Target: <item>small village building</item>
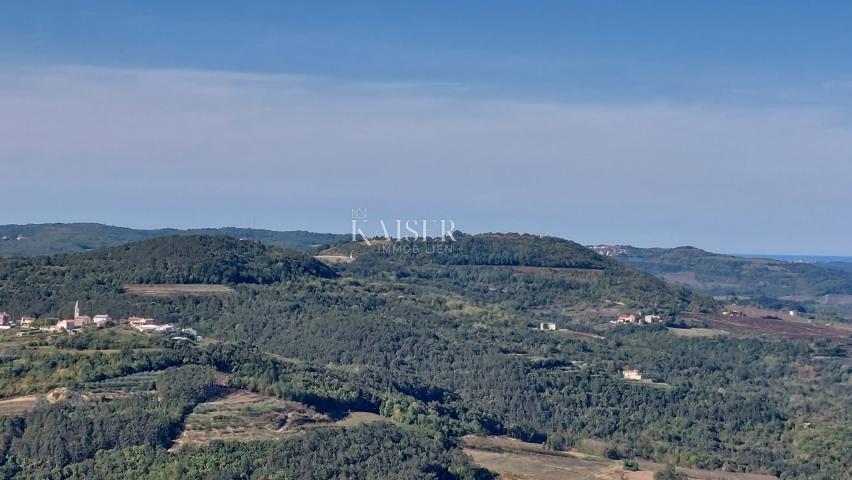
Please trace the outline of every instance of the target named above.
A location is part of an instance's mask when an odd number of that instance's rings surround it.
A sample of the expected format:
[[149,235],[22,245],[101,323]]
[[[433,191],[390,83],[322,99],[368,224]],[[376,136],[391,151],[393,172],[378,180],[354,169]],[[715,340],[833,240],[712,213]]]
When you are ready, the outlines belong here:
[[623,374],[623,378],[630,380],[641,380],[642,378],[641,374],[640,373],[637,369],[624,369],[622,373]]
[[659,315],[653,314],[651,315],[645,315],[644,318],[644,323],[648,324],[657,323],[661,321],[661,316]]
[[112,318],[108,315],[95,315],[92,321],[93,324],[98,327],[103,327],[112,323]]
[[174,326],[170,324],[160,325],[148,323],[149,324],[141,324],[133,326],[139,331],[145,333],[171,333],[175,331]]
[[13,322],[12,318],[8,313],[4,311],[0,311],[0,326],[12,326]]
[[154,319],[150,318],[145,318],[136,316],[132,316],[128,318],[128,323],[133,326],[153,324],[155,323]]
[[621,315],[617,318],[616,323],[637,323],[637,316],[633,314],[623,314],[625,315]]
[[540,325],[539,329],[543,331],[556,331],[557,327],[556,323],[550,322],[541,322]]
[[53,331],[67,330],[72,330],[76,328],[81,325],[77,324],[75,320],[72,319],[60,320],[53,328]]
[[35,319],[33,317],[27,316],[22,316],[19,323],[22,328],[31,328],[31,325]]
[[92,324],[92,318],[86,315],[81,315],[79,305],[79,301],[75,301],[74,314],[73,320],[76,326],[79,327],[88,326]]

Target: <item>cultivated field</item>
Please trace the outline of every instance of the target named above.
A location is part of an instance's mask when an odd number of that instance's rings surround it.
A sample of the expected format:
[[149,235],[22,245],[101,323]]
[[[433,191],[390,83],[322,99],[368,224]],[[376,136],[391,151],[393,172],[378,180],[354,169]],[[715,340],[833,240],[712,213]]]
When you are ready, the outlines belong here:
[[713,337],[721,335],[728,335],[729,333],[723,330],[707,328],[673,328],[669,327],[668,332],[674,335],[684,337]]
[[52,390],[45,394],[37,394],[23,395],[0,400],[0,416],[19,415],[23,414],[33,409],[39,401],[53,403],[67,399],[71,396],[72,392],[67,387],[60,387]]
[[216,440],[247,441],[275,439],[319,424],[331,425],[331,419],[303,404],[260,395],[243,390],[223,388],[222,394],[210,401],[197,405],[191,414],[187,417],[184,430],[172,448],[178,449],[187,444],[204,444]]
[[692,319],[708,325],[714,329],[723,330],[728,332],[774,336],[804,340],[827,340],[839,344],[848,345],[852,344],[852,325],[839,324],[833,325],[810,321],[797,317],[787,317],[769,318],[749,316],[743,317],[732,317],[719,314],[691,314],[683,320]]
[[234,293],[233,289],[223,285],[213,284],[127,284],[123,286],[127,294],[135,295],[159,297],[180,296],[216,296],[229,295]]
[[19,415],[25,413],[33,408],[38,400],[39,396],[35,395],[24,395],[26,396],[21,396],[0,400],[0,416],[4,416]]
[[556,452],[546,450],[542,445],[524,442],[506,437],[487,437],[465,436],[461,441],[463,450],[477,464],[499,474],[501,479],[514,480],[567,480],[596,479],[617,480],[621,478],[628,480],[651,480],[654,473],[649,471],[631,472],[624,471],[622,463],[575,452]]
[[155,381],[157,376],[162,371],[151,371],[149,372],[143,372],[96,382],[92,382],[85,384],[83,391],[84,396],[95,397],[118,397],[125,396],[136,393],[141,393],[152,392],[155,388]]
[[[663,470],[666,465],[650,462],[638,461],[639,470],[634,472],[625,470],[621,461],[608,460],[602,457],[580,453],[576,451],[550,451],[540,444],[529,443],[506,437],[481,437],[470,435],[461,438],[461,444],[465,453],[477,464],[498,474],[501,480],[585,480],[590,479],[613,480],[652,480],[655,472]],[[682,468],[678,468],[679,472],[686,474],[690,479],[701,480],[777,480],[775,476]]]

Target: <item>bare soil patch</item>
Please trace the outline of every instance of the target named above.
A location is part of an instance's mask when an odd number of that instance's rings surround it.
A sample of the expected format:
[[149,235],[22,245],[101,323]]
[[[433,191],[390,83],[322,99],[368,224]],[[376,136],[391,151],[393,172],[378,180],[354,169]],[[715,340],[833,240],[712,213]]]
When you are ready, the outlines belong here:
[[317,255],[313,257],[316,258],[315,259],[328,264],[347,263],[351,263],[354,259],[353,257],[346,255]]
[[178,296],[219,296],[230,295],[236,292],[232,289],[223,285],[203,284],[127,284],[123,286],[127,294],[135,295],[159,297]]
[[33,409],[39,397],[38,395],[26,395],[0,400],[0,416],[4,416],[19,415],[25,413],[30,410]]

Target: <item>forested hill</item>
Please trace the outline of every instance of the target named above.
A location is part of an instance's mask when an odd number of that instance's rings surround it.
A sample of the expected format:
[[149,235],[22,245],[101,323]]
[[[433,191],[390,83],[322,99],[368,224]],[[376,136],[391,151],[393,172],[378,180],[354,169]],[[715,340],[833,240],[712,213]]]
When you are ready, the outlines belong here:
[[[370,469],[347,470],[317,478],[393,478],[430,467],[430,478],[482,478],[445,473],[471,467],[457,454],[458,438],[469,433],[507,435],[561,449],[592,444],[602,457],[650,460],[717,470],[770,473],[786,478],[833,480],[849,472],[849,402],[842,353],[826,345],[725,335],[683,338],[662,325],[617,325],[609,322],[619,313],[662,310],[664,314],[705,307],[707,299],[601,256],[567,240],[516,234],[458,235],[454,244],[418,243],[418,253],[404,250],[411,242],[337,244],[319,253],[330,268],[307,256],[248,241],[206,236],[160,238],[89,253],[44,257],[0,259],[0,307],[14,315],[67,316],[78,298],[84,314],[139,315],[192,328],[213,341],[196,346],[164,337],[160,343],[132,350],[113,340],[109,329],[66,333],[0,331],[0,359],[0,398],[46,391],[59,385],[80,391],[82,383],[114,377],[124,385],[126,373],[155,370],[161,402],[149,386],[133,397],[80,403],[61,401],[0,423],[0,475],[4,478],[96,478],[90,475],[33,475],[43,469],[98,470],[121,473],[97,478],[216,478],[221,461],[237,471],[231,478],[270,477],[288,461],[316,451],[312,466],[354,463],[339,452],[354,452]],[[173,456],[165,451],[178,437],[186,416],[216,373],[230,374],[229,386],[329,409],[328,413],[365,409],[411,427],[308,433],[275,443],[222,443],[205,450],[191,448]],[[227,294],[137,294],[124,283],[189,282],[225,283]],[[644,382],[624,380],[623,369],[640,369]],[[121,325],[133,343],[152,340]],[[556,322],[557,331],[540,331],[540,322]],[[155,476],[156,470],[175,463],[172,474]],[[387,450],[406,453],[385,459]],[[350,445],[369,445],[371,454]],[[285,470],[299,479],[301,470]]]
[[574,242],[554,237],[511,233],[493,233],[470,235],[456,232],[454,241],[445,242],[435,239],[423,242],[375,240],[370,242],[341,242],[323,252],[328,255],[352,256],[355,260],[340,267],[360,275],[382,276],[391,273],[402,281],[434,283],[466,295],[474,295],[487,302],[502,301],[524,308],[560,305],[595,307],[617,304],[630,308],[649,309],[656,307],[668,311],[709,309],[714,307],[713,300],[693,293],[686,288],[670,285],[652,276],[600,255]]
[[597,250],[604,252],[609,251],[614,259],[672,282],[683,284],[697,291],[713,295],[761,296],[776,297],[803,295],[852,294],[852,275],[840,270],[817,264],[784,262],[777,260],[754,258],[745,258],[712,253],[694,247],[662,248],[639,248],[627,246],[596,246]]
[[[302,277],[334,278],[337,274],[327,266],[305,254],[259,243],[219,236],[173,236],[157,238],[85,253],[35,257],[0,258],[0,302],[5,308],[22,314],[57,315],[75,300],[79,299],[90,305],[125,315],[136,312],[151,315],[163,310],[136,310],[131,297],[122,294],[125,284],[217,284],[233,286],[243,284],[270,284]],[[144,305],[152,302],[136,299],[136,303]]]
[[329,267],[304,254],[247,240],[239,240],[222,236],[172,236],[158,238],[82,254],[58,257],[59,261],[69,266],[110,271],[117,279],[130,283],[235,284],[246,283],[267,284],[302,275],[331,278],[336,275]]
[[334,246],[340,252],[350,249],[361,258],[374,262],[379,262],[383,259],[391,262],[410,264],[474,265],[491,266],[517,266],[586,269],[622,268],[617,264],[572,241],[554,237],[512,233],[488,233],[472,235],[456,231],[451,242],[449,237],[446,242],[436,239],[412,242],[405,240],[394,242],[383,240],[373,240],[369,245],[364,242],[344,242]]
[[93,275],[109,276],[111,280],[128,283],[224,284],[229,285],[244,283],[267,284],[302,275],[330,278],[336,275],[330,268],[305,254],[255,242],[220,236],[171,236],[142,241],[81,254],[70,254],[24,259],[10,259],[0,260],[2,265],[44,267],[82,277]]
[[84,252],[158,237],[180,235],[221,235],[260,241],[266,244],[302,251],[317,245],[327,244],[344,239],[346,235],[319,233],[303,231],[276,231],[256,229],[227,227],[183,230],[175,229],[142,230],[91,223],[55,223],[51,224],[0,225],[0,256],[33,256]]

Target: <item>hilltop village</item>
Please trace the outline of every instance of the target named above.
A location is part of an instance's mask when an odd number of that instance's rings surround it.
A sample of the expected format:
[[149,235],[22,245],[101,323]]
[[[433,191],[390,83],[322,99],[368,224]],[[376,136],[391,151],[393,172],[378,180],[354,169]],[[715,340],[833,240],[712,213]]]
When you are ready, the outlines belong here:
[[72,334],[86,328],[103,328],[111,325],[126,324],[142,333],[175,334],[174,339],[201,339],[193,328],[178,328],[171,324],[159,324],[155,319],[138,316],[131,316],[127,318],[113,319],[109,314],[100,314],[92,316],[81,314],[79,300],[74,305],[73,317],[66,319],[44,318],[36,318],[29,316],[22,316],[16,323],[12,316],[5,311],[0,311],[0,330],[8,330],[16,327],[22,329],[16,335],[25,336],[33,332],[65,332]]

